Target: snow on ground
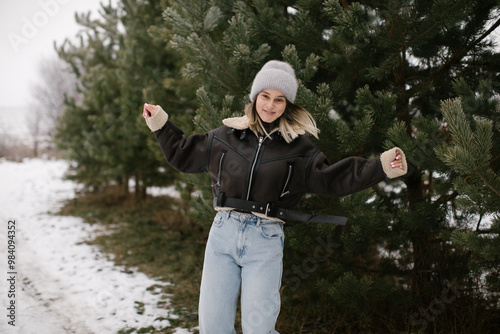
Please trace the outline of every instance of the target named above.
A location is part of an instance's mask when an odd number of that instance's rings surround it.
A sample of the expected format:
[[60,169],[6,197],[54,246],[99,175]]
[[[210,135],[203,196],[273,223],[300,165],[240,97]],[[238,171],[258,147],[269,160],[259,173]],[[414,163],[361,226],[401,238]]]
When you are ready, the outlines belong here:
[[[50,214],[58,209],[64,200],[73,198],[77,187],[74,182],[62,180],[69,164],[60,160],[29,159],[19,163],[0,160],[0,307],[0,333],[39,334],[73,333],[78,334],[98,334],[116,333],[120,330],[153,326],[157,329],[170,327],[169,319],[177,318],[163,307],[169,303],[168,296],[163,293],[161,288],[169,284],[148,278],[145,274],[114,265],[98,248],[84,243],[104,231],[98,224],[90,225],[75,217],[55,216]],[[9,221],[15,221],[15,270],[8,269],[8,231]],[[15,327],[9,324],[9,304],[15,300]],[[11,271],[15,272],[15,298],[9,297]],[[192,333],[185,329],[178,328],[176,334]]]

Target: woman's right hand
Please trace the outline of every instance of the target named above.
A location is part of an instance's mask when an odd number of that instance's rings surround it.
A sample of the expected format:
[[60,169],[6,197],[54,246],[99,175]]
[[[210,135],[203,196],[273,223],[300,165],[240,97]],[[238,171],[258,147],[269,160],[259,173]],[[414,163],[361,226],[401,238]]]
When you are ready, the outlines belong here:
[[143,116],[146,120],[147,119],[154,116],[157,111],[157,107],[154,105],[152,105],[145,103],[143,109]]

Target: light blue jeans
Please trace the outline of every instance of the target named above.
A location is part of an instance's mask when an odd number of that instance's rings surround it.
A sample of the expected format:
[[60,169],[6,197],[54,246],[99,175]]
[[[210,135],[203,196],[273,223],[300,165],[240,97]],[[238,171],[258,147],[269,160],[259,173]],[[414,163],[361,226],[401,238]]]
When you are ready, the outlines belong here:
[[279,292],[281,284],[284,235],[282,223],[248,214],[231,211],[218,211],[211,228],[206,248],[200,293],[199,312],[200,334],[232,334],[237,333],[234,328],[238,297],[241,289],[241,302],[242,328],[244,334],[274,334],[278,333],[274,328],[280,309],[280,296]]

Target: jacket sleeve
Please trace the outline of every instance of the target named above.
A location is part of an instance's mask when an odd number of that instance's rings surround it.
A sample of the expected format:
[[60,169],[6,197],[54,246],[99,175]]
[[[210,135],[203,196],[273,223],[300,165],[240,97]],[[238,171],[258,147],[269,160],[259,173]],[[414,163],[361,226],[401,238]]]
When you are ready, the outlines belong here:
[[[406,159],[402,150],[398,148],[394,148],[381,154],[380,158],[366,159],[359,157],[349,157],[330,165],[326,157],[321,151],[314,157],[311,164],[308,183],[310,192],[337,197],[348,195],[368,188],[382,181],[387,177],[392,178],[404,175],[407,171],[407,166]],[[390,164],[396,155],[396,149],[401,153],[403,164],[403,170],[396,168],[392,168]]]
[[[166,160],[172,167],[181,172],[190,173],[199,173],[207,171],[207,165],[209,150],[210,133],[200,134],[195,134],[188,137],[172,122],[168,119],[168,115],[161,109],[155,115],[147,125],[153,130],[158,141],[163,154]],[[158,122],[154,117],[158,117],[162,121]]]

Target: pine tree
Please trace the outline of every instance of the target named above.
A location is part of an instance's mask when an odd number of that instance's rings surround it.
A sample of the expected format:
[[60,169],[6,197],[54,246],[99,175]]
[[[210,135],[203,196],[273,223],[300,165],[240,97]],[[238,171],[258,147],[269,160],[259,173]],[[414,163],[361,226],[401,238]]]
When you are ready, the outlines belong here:
[[154,30],[162,20],[163,1],[136,2],[123,0],[115,7],[102,5],[99,19],[91,19],[91,12],[77,16],[77,22],[86,30],[81,34],[79,46],[67,40],[58,48],[59,56],[69,63],[79,78],[83,99],[81,103],[70,101],[60,122],[57,136],[58,146],[66,151],[70,160],[75,161],[74,178],[94,189],[113,183],[120,183],[128,194],[129,179],[135,180],[135,195],[138,200],[144,198],[147,187],[154,185],[163,185],[174,182],[177,173],[165,164],[163,156],[156,149],[156,142],[145,125],[141,115],[143,102],[164,105],[168,104],[181,123],[190,118],[190,93],[189,85],[177,79],[182,60],[166,50],[163,40],[150,37],[148,30]]
[[[496,299],[495,294],[500,291],[500,184],[499,163],[500,157],[498,108],[500,107],[500,101],[492,95],[491,82],[485,81],[481,82],[477,93],[471,90],[464,80],[458,80],[455,84],[457,91],[461,92],[461,98],[444,101],[442,105],[442,112],[451,136],[451,143],[443,144],[436,149],[437,156],[450,168],[457,197],[456,206],[453,210],[453,217],[457,222],[458,228],[451,234],[451,240],[468,255],[466,264],[470,271],[468,278],[472,281],[478,282],[477,287],[489,291],[484,297],[494,303]],[[484,118],[488,114],[495,116],[495,119]],[[473,119],[480,114],[481,118]]]
[[[190,1],[178,0],[164,12],[165,28],[161,35],[170,41],[169,45],[187,60],[183,76],[198,83],[196,123],[200,131],[216,128],[224,117],[242,113],[253,78],[267,59],[283,59],[293,65],[299,79],[298,103],[314,114],[321,131],[318,145],[333,162],[350,155],[373,157],[395,145],[404,150],[412,166],[410,175],[398,180],[387,181],[369,190],[339,199],[309,196],[298,209],[349,216],[348,226],[342,229],[324,225],[288,224],[283,283],[283,311],[277,328],[287,333],[301,329],[308,332],[424,332],[431,329],[437,332],[492,333],[498,330],[498,306],[486,301],[495,291],[497,249],[492,240],[462,231],[472,219],[485,213],[486,197],[491,208],[497,208],[495,194],[479,184],[478,177],[449,161],[462,151],[451,142],[440,109],[441,101],[460,95],[456,78],[461,78],[472,87],[478,87],[481,80],[498,80],[499,54],[492,48],[491,33],[500,25],[498,1],[399,0],[391,1],[238,1],[231,6],[227,1]],[[498,123],[477,123],[477,135],[487,146],[478,145],[470,157],[482,156],[486,172],[498,165]],[[198,180],[202,196],[197,210],[199,217],[209,224],[211,195],[205,179]],[[498,118],[498,109],[477,107],[468,114],[469,122],[476,117]],[[456,219],[462,201],[469,196],[476,206]],[[493,285],[483,286],[481,279],[472,280],[471,269],[475,276],[484,274]],[[497,175],[488,171],[487,178],[495,190]],[[451,139],[467,130],[463,121]],[[471,254],[480,259],[480,265],[472,268]],[[498,94],[498,86],[491,84],[491,92]],[[496,220],[490,229],[494,234],[498,225]],[[493,124],[491,134],[486,124]]]
[[86,185],[88,188],[97,189],[110,182],[115,180],[115,176],[109,171],[114,167],[116,162],[109,153],[115,153],[113,140],[108,135],[112,119],[119,116],[114,97],[120,96],[113,70],[116,66],[114,62],[120,42],[117,26],[118,18],[117,10],[109,6],[103,6],[101,15],[108,20],[101,22],[90,18],[91,13],[77,17],[77,22],[88,29],[87,34],[80,36],[80,46],[74,45],[67,40],[58,50],[60,57],[69,63],[78,79],[82,93],[82,100],[79,104],[73,99],[66,102],[68,106],[59,121],[56,136],[56,141],[59,148],[65,150],[68,158],[74,162],[74,178]]

